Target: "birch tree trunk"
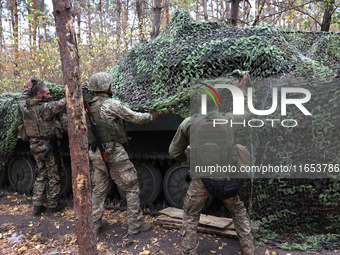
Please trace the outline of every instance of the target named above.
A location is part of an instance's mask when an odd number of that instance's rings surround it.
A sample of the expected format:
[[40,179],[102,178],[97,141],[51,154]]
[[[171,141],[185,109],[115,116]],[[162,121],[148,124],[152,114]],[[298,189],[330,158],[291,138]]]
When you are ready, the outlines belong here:
[[74,202],[75,221],[75,226],[79,250],[79,254],[98,254],[96,244],[92,215],[90,175],[88,152],[88,147],[87,130],[84,111],[83,110],[83,101],[80,78],[79,58],[75,31],[73,25],[73,9],[71,0],[53,0],[53,5],[56,28],[56,32],[59,39],[58,41],[60,52],[67,105],[68,123],[68,131],[70,147]]

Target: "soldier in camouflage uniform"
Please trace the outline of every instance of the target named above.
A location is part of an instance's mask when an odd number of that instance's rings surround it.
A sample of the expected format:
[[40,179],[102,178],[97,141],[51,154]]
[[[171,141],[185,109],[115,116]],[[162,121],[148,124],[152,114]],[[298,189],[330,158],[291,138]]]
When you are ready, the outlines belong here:
[[[60,175],[52,152],[46,159],[42,156],[50,146],[50,139],[45,130],[47,130],[52,133],[52,128],[58,125],[55,116],[66,109],[66,100],[65,98],[58,101],[50,102],[51,98],[49,89],[45,84],[39,83],[34,86],[30,78],[28,81],[21,98],[19,105],[20,109],[23,114],[24,124],[27,136],[29,137],[30,148],[31,152],[34,156],[36,163],[36,178],[33,191],[33,214],[38,215],[46,209],[43,205],[44,193],[47,182],[48,184],[47,199],[48,213],[53,213],[62,209],[59,203],[60,181]],[[60,138],[61,134],[56,131],[56,136]],[[41,125],[37,124],[35,120],[38,120]],[[54,129],[58,132],[58,127]]]
[[[197,251],[199,243],[197,237],[197,228],[200,216],[200,212],[203,208],[209,195],[210,195],[200,178],[195,177],[191,180],[184,202],[183,209],[184,209],[181,245],[183,254],[188,254],[193,255],[198,254]],[[240,200],[238,195],[224,200],[228,209],[232,214],[235,229],[239,238],[243,253],[243,255],[253,255],[255,249],[253,243],[249,219],[246,212],[246,209],[242,201]],[[180,125],[169,147],[169,155],[180,162],[187,162],[187,156],[185,151],[190,142],[190,127],[192,124],[192,118],[186,118]],[[250,113],[246,111],[245,116],[241,115],[233,116],[231,112],[227,114],[227,119],[233,119],[234,122],[241,122],[245,119],[249,119]],[[240,125],[235,125],[231,127],[227,126],[233,140],[237,129]],[[248,77],[245,75],[242,80],[237,86],[245,93],[246,78]],[[207,111],[215,110],[217,112],[213,102],[209,104],[208,100],[208,107]]]
[[[89,102],[92,115],[98,127],[101,138],[105,146],[109,161],[111,177],[115,182],[126,194],[128,223],[128,233],[131,235],[141,232],[145,232],[151,230],[152,224],[143,222],[143,216],[140,208],[139,187],[136,170],[122,144],[127,143],[127,138],[124,125],[123,120],[137,124],[142,124],[152,121],[161,117],[160,113],[141,113],[135,112],[130,109],[117,100],[112,99],[111,84],[113,80],[112,76],[107,73],[97,73],[90,78],[89,82],[90,90],[96,94],[96,97]],[[101,156],[99,149],[93,148],[94,138],[92,131],[88,130],[88,137],[91,148],[89,152],[89,157],[92,161],[94,170],[93,179],[94,187],[92,197],[93,218],[96,235],[98,236],[100,228],[105,224],[102,220],[104,209],[104,204],[111,181],[105,164]]]

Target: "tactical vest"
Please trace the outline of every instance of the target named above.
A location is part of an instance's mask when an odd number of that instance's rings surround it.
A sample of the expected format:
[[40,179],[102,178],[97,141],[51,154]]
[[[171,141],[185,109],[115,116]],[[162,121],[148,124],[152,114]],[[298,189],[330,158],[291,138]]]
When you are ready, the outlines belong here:
[[48,135],[29,115],[26,111],[29,111],[31,115],[33,115],[47,130],[51,131],[54,123],[53,119],[50,121],[42,120],[42,119],[39,113],[40,113],[40,109],[42,104],[46,102],[43,101],[41,103],[40,101],[37,105],[30,107],[25,106],[25,110],[23,113],[23,118],[25,130],[28,137],[36,137],[34,138],[41,137],[47,137]]
[[[93,117],[98,127],[101,138],[103,143],[114,142],[118,142],[121,144],[127,144],[127,138],[125,126],[124,122],[121,118],[116,117],[115,121],[109,122],[103,120],[100,116],[100,110],[102,105],[105,101],[111,98],[96,98],[90,102],[90,109]],[[86,120],[88,128],[89,126],[88,135],[88,139],[89,143],[93,143],[95,138],[91,130],[91,125],[87,117]]]

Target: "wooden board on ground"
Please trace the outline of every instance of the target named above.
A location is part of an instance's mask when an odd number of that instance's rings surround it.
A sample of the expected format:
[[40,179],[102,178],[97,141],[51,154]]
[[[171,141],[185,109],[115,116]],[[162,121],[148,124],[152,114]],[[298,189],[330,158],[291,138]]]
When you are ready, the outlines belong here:
[[[203,225],[199,225],[197,229],[197,231],[203,233],[212,234],[229,237],[237,238],[237,234],[236,234],[235,230],[229,229],[224,229],[216,228],[211,226]],[[170,216],[160,215],[162,216],[158,216],[154,222],[154,224],[157,224],[162,225],[163,228],[170,229],[181,229],[182,227],[182,219],[168,217]]]
[[[221,229],[227,229],[232,223],[232,219],[228,218],[217,217],[208,215],[201,214],[199,222],[199,224],[207,226],[209,226]],[[167,215],[173,218],[177,218],[182,219],[183,217],[183,210],[181,209],[171,207],[167,207],[167,208],[161,210],[159,213]]]

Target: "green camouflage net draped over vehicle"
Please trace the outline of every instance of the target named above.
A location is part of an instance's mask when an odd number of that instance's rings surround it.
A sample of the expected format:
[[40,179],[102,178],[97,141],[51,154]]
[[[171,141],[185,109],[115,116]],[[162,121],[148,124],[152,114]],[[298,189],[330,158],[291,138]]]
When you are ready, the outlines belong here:
[[[196,86],[198,80],[212,85],[219,83],[235,83],[246,71],[250,77],[248,85],[253,88],[253,97],[254,108],[260,110],[269,109],[272,104],[272,88],[295,87],[308,89],[313,97],[305,106],[313,116],[306,116],[288,105],[286,119],[295,119],[299,126],[287,129],[278,123],[273,127],[267,124],[260,128],[245,128],[238,136],[238,141],[251,149],[253,165],[269,164],[276,165],[330,164],[340,166],[340,143],[339,139],[340,121],[340,92],[339,88],[340,64],[340,33],[288,31],[266,26],[262,27],[237,28],[214,22],[195,22],[186,12],[178,12],[168,27],[154,40],[140,45],[130,50],[109,72],[114,78],[114,96],[119,98],[135,110],[144,111],[156,110],[165,113],[174,113],[186,117],[190,115],[189,89]],[[254,179],[251,183],[248,179],[252,219],[261,227],[256,237],[258,241],[272,239],[284,234],[291,235],[293,244],[281,247],[300,249],[327,247],[332,248],[340,248],[339,236],[340,232],[339,201],[340,179],[280,179]],[[265,122],[265,118],[270,119],[281,119],[280,98],[277,109],[271,116],[253,116]],[[232,104],[231,95],[227,101],[223,103],[222,111],[230,111]],[[303,235],[297,236],[292,234],[303,232],[307,234],[319,234],[313,239]]]
[[305,75],[311,75],[326,81],[332,79],[339,70],[339,62],[340,54],[336,47],[340,44],[339,34],[331,33],[294,32],[278,30],[272,27],[261,27],[239,28],[229,27],[224,24],[213,22],[194,22],[186,12],[178,12],[169,27],[164,30],[155,40],[142,44],[130,50],[119,63],[114,66],[109,72],[114,78],[115,95],[135,109],[148,111],[152,108],[164,112],[178,113],[184,117],[189,115],[187,89],[193,85],[197,79],[201,79],[221,77],[226,77],[226,81],[233,76],[239,78],[244,72],[248,72],[251,77],[261,77],[278,76],[289,74],[298,76]]

